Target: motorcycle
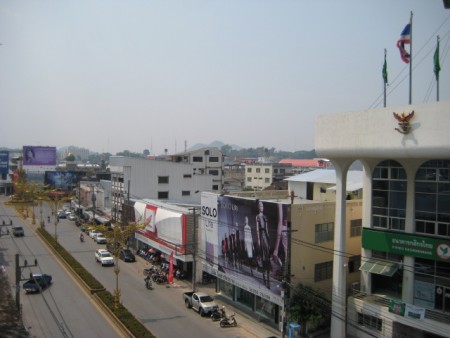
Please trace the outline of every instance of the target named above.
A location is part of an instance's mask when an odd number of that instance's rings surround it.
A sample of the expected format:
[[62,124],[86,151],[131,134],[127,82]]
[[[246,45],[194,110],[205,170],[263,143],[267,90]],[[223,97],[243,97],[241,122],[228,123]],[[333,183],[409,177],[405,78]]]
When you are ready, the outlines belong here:
[[212,310],[211,317],[210,315],[212,321],[217,321],[221,320],[221,319],[226,317],[225,312],[225,310],[223,306],[221,309],[217,309],[213,311]]
[[224,328],[225,327],[235,327],[237,326],[237,322],[235,318],[235,314],[232,314],[231,316],[225,317],[220,320],[220,327]]
[[84,237],[81,233],[80,238],[80,242],[84,242]]
[[150,276],[148,276],[143,280],[145,281],[145,285],[147,289],[152,290],[153,288],[152,280],[151,280]]

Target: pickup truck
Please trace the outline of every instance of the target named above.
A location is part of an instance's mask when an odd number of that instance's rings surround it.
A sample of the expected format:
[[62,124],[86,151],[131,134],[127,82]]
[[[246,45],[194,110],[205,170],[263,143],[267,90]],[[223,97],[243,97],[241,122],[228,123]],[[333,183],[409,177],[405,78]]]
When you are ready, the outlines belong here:
[[114,265],[114,259],[110,252],[104,249],[97,249],[95,252],[95,260],[103,266],[108,265]]
[[183,297],[185,304],[186,308],[191,308],[199,312],[200,315],[203,316],[210,315],[214,311],[219,309],[218,305],[214,301],[212,297],[205,293],[201,292],[197,292],[191,291],[193,292],[187,292],[183,293]]

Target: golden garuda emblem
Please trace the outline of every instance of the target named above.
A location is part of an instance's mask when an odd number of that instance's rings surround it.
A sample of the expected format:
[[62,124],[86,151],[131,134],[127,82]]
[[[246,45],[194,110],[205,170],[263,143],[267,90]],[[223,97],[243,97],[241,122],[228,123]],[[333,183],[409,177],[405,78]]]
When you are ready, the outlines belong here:
[[403,134],[408,134],[411,128],[410,121],[413,117],[414,115],[414,111],[412,111],[412,112],[406,115],[405,113],[398,114],[394,112],[393,115],[398,121],[398,128],[394,129]]

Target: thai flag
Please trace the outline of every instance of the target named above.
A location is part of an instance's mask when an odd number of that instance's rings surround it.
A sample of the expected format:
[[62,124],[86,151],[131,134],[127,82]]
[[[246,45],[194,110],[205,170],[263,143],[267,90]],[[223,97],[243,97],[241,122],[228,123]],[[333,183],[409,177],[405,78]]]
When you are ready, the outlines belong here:
[[400,52],[401,58],[405,63],[409,63],[410,61],[410,54],[406,51],[405,46],[405,44],[410,44],[411,42],[411,25],[409,22],[405,27],[401,33],[400,38],[397,42],[397,48],[398,46]]

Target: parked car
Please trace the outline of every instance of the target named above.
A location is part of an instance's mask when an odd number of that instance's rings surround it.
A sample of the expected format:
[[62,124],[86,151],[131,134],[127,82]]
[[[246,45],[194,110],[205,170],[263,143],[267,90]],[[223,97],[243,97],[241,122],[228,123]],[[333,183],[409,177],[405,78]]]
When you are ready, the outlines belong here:
[[35,293],[39,292],[48,287],[49,287],[52,281],[52,276],[47,274],[33,274],[29,277],[31,277],[28,281],[23,284],[23,288],[26,292],[27,293]]
[[77,219],[76,215],[72,213],[70,213],[67,217],[69,220],[74,221]]
[[114,265],[114,259],[110,252],[104,249],[97,249],[95,252],[95,260],[103,266],[108,265]]
[[20,237],[24,236],[24,231],[23,227],[19,226],[14,226],[12,229],[13,235],[16,237]]
[[63,211],[59,212],[58,212],[57,216],[59,217],[57,218],[63,219],[67,218],[67,216],[65,212]]
[[136,261],[135,256],[131,251],[132,250],[126,249],[122,249],[119,254],[119,259],[123,260],[125,262],[134,262]]
[[97,230],[93,229],[91,230],[90,230],[88,234],[90,238],[94,238],[95,235],[99,233]]
[[98,244],[106,244],[107,242],[107,240],[105,236],[101,233],[97,233],[94,237],[94,241]]
[[219,309],[218,305],[214,301],[213,297],[205,293],[201,292],[184,292],[183,295],[183,299],[186,307],[191,308],[198,312],[202,317],[210,314],[214,311]]

